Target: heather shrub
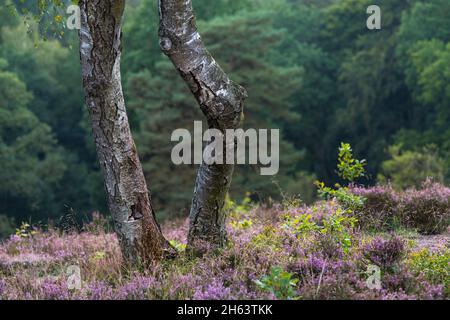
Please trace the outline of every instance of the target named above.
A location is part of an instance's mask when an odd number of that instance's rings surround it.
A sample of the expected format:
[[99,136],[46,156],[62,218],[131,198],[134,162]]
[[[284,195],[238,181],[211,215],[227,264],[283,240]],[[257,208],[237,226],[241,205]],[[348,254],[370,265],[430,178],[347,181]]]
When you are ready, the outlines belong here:
[[193,296],[193,300],[225,300],[230,299],[231,293],[231,289],[224,286],[222,282],[218,280],[214,280],[213,282],[206,285],[197,287]]
[[353,212],[358,221],[358,225],[365,230],[393,230],[398,225],[399,221],[398,211],[399,199],[397,194],[390,185],[384,186],[379,186],[368,188],[352,185],[349,189],[351,193],[365,199],[363,206]]
[[371,263],[376,265],[385,271],[389,270],[390,271],[394,269],[399,263],[405,255],[405,242],[399,237],[394,236],[389,239],[385,239],[381,237],[376,237],[370,242],[363,246],[363,256]]
[[[335,241],[334,236],[327,234],[317,234],[314,238],[311,246],[311,250],[313,250],[332,260],[342,259],[345,254],[348,253],[350,246],[343,245],[343,243]],[[347,242],[351,242],[350,240]]]
[[358,299],[358,294],[367,291],[365,284],[355,272],[345,272],[341,270],[336,270],[336,272],[327,272],[316,277],[312,277],[305,281],[299,291],[299,293],[303,299],[308,300],[316,299],[325,300],[341,300]]
[[[441,259],[436,255],[404,258],[404,243],[397,237],[387,239],[376,237],[367,243],[368,235],[355,230],[356,220],[351,211],[345,209],[335,201],[319,202],[314,206],[258,208],[251,208],[249,204],[242,205],[228,222],[229,241],[225,248],[195,258],[185,252],[187,222],[165,224],[162,229],[179,251],[179,256],[173,260],[164,261],[148,269],[123,267],[118,242],[115,235],[106,233],[102,228],[94,228],[96,232],[61,233],[54,230],[42,231],[25,236],[15,235],[0,245],[0,298],[5,299],[296,299],[417,299],[443,298],[443,285],[448,286],[448,276],[444,273],[447,256]],[[382,269],[381,290],[369,289],[366,282],[368,276],[367,267],[368,263],[379,265]],[[67,289],[67,266],[80,266],[81,289]]]
[[420,233],[425,234],[437,234],[446,230],[450,224],[450,189],[438,183],[428,180],[422,184],[422,189],[411,189],[401,192],[397,192],[389,186],[366,187],[350,186],[350,192],[365,199],[362,209],[353,212],[358,221],[358,225],[363,229],[367,230],[378,231],[382,230],[387,231],[393,230],[403,227],[415,229]]
[[[336,260],[331,259],[316,252],[310,253],[307,257],[301,258],[288,266],[288,270],[296,275],[299,279],[298,294],[304,299],[383,299],[439,299],[443,297],[442,285],[438,283],[432,283],[408,269],[404,262],[404,243],[399,238],[383,239],[377,237],[368,244],[361,246],[362,255],[353,250],[352,255],[344,256]],[[376,264],[382,268],[381,289],[370,289],[367,284],[368,276],[366,272],[367,263]],[[361,256],[365,259],[366,263],[361,263]]]
[[[5,281],[2,279],[0,279],[0,300],[3,300],[3,293],[5,289],[6,285]],[[1,276],[1,272],[0,274]]]
[[401,218],[407,227],[416,228],[420,233],[427,234],[437,234],[446,230],[450,224],[450,189],[440,184],[428,180],[422,185],[422,189],[418,190],[414,189],[410,189],[404,192],[401,196],[401,202],[399,208]]
[[308,277],[317,276],[327,271],[329,267],[328,263],[328,259],[319,253],[318,252],[309,254],[305,257],[300,257],[296,260],[291,262],[288,266],[288,271],[293,272],[301,281],[302,284]]
[[382,285],[384,293],[389,300],[390,295],[394,299],[411,299],[432,300],[445,298],[444,297],[442,284],[435,285],[431,284],[423,277],[412,272],[405,265],[401,265],[395,272],[387,273],[383,274],[382,281]]
[[158,283],[156,278],[152,276],[138,275],[133,277],[127,282],[119,287],[118,286],[117,293],[117,297],[122,300],[142,300],[147,299],[152,296],[151,292],[152,288],[158,287],[159,283]]
[[104,300],[117,299],[112,286],[107,283],[108,282],[102,281],[94,281],[92,282],[87,284],[87,286],[83,289],[86,298],[90,300]]
[[344,259],[333,260],[316,252],[308,254],[308,257],[301,259],[290,265],[290,269],[299,277],[300,281],[298,293],[303,299],[311,300],[312,299],[330,300],[343,299],[372,299],[373,292],[367,287],[363,273],[356,262],[359,259],[355,256],[348,256]]

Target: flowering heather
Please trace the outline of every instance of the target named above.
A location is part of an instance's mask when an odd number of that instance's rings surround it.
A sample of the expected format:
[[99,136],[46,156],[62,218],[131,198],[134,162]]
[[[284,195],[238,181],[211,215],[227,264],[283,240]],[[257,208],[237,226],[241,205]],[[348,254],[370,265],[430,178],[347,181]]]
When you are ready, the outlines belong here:
[[213,282],[204,286],[199,286],[196,290],[194,294],[193,299],[198,300],[219,300],[228,299],[231,294],[231,289],[224,286],[221,280],[213,280]]
[[400,211],[405,220],[405,224],[409,227],[418,229],[422,234],[436,234],[445,231],[450,224],[450,188],[445,187],[437,183],[426,181],[421,190],[410,189],[403,194],[402,198]]
[[384,229],[386,230],[393,229],[397,215],[398,217],[398,206],[400,199],[398,194],[394,191],[390,185],[384,186],[378,186],[367,188],[354,185],[349,188],[350,192],[365,199],[364,204],[364,208],[355,212],[357,218],[360,226],[365,229],[370,229],[377,230]]
[[396,191],[390,186],[379,186],[367,188],[356,186],[351,186],[349,190],[354,194],[366,198],[364,208],[359,212],[354,212],[357,218],[360,226],[364,229],[381,230],[392,230],[399,226],[415,229],[423,234],[436,234],[444,232],[450,225],[450,188],[444,186],[427,179],[423,184],[421,189],[410,189],[400,192]]
[[5,280],[1,279],[0,280],[0,298],[2,298],[5,287]]
[[403,239],[394,236],[390,239],[386,240],[381,237],[377,237],[363,247],[364,256],[372,263],[384,269],[390,269],[396,266],[400,262],[403,257],[405,253],[405,244]]
[[120,299],[125,299],[142,300],[146,299],[147,292],[150,288],[155,286],[157,284],[157,280],[153,277],[139,275],[134,277],[133,277],[127,282],[123,285],[118,288],[117,292]]
[[[221,299],[368,299],[450,299],[450,274],[448,260],[449,244],[447,235],[441,235],[438,246],[430,236],[423,236],[419,240],[404,239],[399,235],[390,237],[365,233],[352,223],[352,217],[333,200],[309,206],[291,206],[287,208],[277,205],[271,208],[243,206],[230,208],[228,228],[230,242],[219,252],[209,253],[201,257],[193,258],[184,254],[184,249],[187,221],[172,222],[163,226],[164,233],[176,246],[180,253],[175,260],[165,261],[147,270],[131,270],[123,267],[117,239],[114,234],[99,230],[94,231],[88,228],[82,233],[60,233],[55,230],[39,231],[29,236],[12,236],[0,245],[0,299],[9,299]],[[377,265],[381,270],[381,289],[369,289],[367,269],[368,264]],[[68,270],[79,270],[79,278],[72,278],[78,275]],[[68,286],[77,282],[79,286]]]

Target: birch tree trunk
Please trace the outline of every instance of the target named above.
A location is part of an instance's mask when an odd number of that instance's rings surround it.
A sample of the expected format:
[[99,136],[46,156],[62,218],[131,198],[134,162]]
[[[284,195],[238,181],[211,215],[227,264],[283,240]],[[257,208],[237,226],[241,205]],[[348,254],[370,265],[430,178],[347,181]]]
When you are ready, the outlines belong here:
[[[243,102],[247,95],[245,89],[230,80],[206,49],[197,30],[192,4],[192,0],[159,0],[160,27],[159,31],[160,45],[163,52],[169,57],[180,74],[191,90],[207,120],[209,128],[217,129],[224,134],[226,129],[234,129],[240,127],[243,111]],[[226,240],[224,201],[230,186],[234,165],[230,164],[202,164],[198,172],[190,214],[190,226],[188,238],[188,248],[198,253],[223,246]]]
[[126,112],[121,83],[120,65],[121,51],[121,29],[125,0],[80,0],[79,4],[81,13],[80,48],[80,57],[82,69],[83,84],[85,91],[86,101],[89,111],[98,158],[103,173],[108,205],[114,221],[115,230],[117,234],[125,261],[132,264],[142,264],[146,265],[167,255],[171,255],[175,252],[163,236],[159,226],[155,219],[142,169],[131,133]]

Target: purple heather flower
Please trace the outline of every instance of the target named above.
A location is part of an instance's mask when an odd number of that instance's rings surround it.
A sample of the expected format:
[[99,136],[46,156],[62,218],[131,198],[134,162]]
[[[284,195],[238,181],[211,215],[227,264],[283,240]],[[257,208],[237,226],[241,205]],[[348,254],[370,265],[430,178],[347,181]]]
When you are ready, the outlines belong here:
[[203,286],[197,287],[193,297],[194,300],[223,300],[230,299],[230,294],[231,292],[229,288],[224,287],[223,283],[222,282],[218,280],[214,280],[213,282],[205,286]]
[[363,252],[364,256],[368,259],[374,264],[384,269],[391,268],[400,261],[404,254],[405,246],[404,241],[400,238],[395,236],[390,239],[386,240],[381,237],[377,237],[363,247]]
[[3,295],[6,287],[6,281],[2,279],[0,279],[0,300]]
[[156,279],[153,277],[136,276],[130,281],[119,288],[118,289],[118,299],[128,299],[141,300],[146,299],[146,291],[148,290],[157,283]]
[[106,283],[102,281],[95,281],[88,284],[87,289],[88,298],[91,300],[107,300],[114,299],[113,290],[111,286],[110,286]]

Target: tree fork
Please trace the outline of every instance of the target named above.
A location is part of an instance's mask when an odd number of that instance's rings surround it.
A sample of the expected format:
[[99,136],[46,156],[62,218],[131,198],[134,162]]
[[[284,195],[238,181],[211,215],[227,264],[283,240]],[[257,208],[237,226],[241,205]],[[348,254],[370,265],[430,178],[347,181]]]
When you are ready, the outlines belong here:
[[118,236],[124,260],[133,265],[142,264],[147,265],[152,262],[175,254],[175,251],[164,237],[156,220],[142,169],[131,133],[126,112],[121,82],[120,66],[121,48],[121,29],[125,0],[80,0],[79,4],[81,13],[80,48],[80,56],[84,89],[88,108],[98,157],[104,178],[108,206],[114,221],[115,230]]
[[[226,129],[235,129],[241,126],[243,115],[243,103],[247,95],[245,89],[229,79],[225,72],[219,66],[205,47],[197,30],[194,13],[191,0],[159,0],[159,11],[160,19],[159,36],[161,49],[170,59],[192,92],[207,120],[209,128],[219,129],[224,135]],[[230,186],[234,165],[230,164],[218,164],[208,165],[203,163],[198,171],[190,214],[190,225],[188,239],[188,249],[198,253],[223,246],[226,241],[226,230],[225,226],[226,214],[223,209],[225,198]]]

